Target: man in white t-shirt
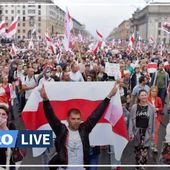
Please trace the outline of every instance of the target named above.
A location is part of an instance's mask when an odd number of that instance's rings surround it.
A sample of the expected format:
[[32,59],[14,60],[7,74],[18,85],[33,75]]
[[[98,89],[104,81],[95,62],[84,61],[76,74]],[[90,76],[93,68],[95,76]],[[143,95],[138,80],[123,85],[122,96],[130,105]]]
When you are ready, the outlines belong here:
[[31,94],[32,90],[36,87],[37,87],[39,76],[40,75],[34,75],[34,69],[32,68],[28,68],[28,73],[26,77],[25,75],[22,79],[22,89],[25,90],[25,99],[28,100],[28,99]]
[[70,80],[76,82],[83,82],[84,80],[84,79],[80,71],[79,70],[78,64],[77,63],[73,63],[71,66],[71,71],[69,75],[70,76]]
[[[50,161],[49,164],[52,165],[85,165],[89,164],[89,153],[90,149],[89,136],[90,133],[104,113],[110,101],[111,97],[115,95],[117,91],[116,82],[114,87],[108,95],[99,105],[92,113],[87,119],[86,121],[82,122],[81,119],[81,114],[80,110],[74,108],[69,110],[67,114],[67,118],[68,126],[67,126],[60,121],[55,114],[52,108],[45,91],[44,87],[40,90],[40,94],[43,99],[43,106],[45,115],[47,120],[50,125],[56,136],[55,144],[56,152],[56,153]],[[76,168],[72,168],[70,167],[66,169],[68,170],[73,169],[75,170]],[[51,170],[56,169],[56,167],[50,167]],[[84,168],[82,167],[83,168],[78,168],[79,170]]]

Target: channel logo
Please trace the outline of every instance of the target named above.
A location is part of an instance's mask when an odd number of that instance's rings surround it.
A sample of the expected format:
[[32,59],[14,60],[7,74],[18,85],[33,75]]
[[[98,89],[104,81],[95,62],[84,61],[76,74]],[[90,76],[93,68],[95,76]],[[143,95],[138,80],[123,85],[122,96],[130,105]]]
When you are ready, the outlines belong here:
[[16,148],[14,147],[24,148],[41,147],[53,147],[53,134],[51,130],[41,130],[35,131],[23,130],[17,131],[19,130],[0,130],[0,148]]

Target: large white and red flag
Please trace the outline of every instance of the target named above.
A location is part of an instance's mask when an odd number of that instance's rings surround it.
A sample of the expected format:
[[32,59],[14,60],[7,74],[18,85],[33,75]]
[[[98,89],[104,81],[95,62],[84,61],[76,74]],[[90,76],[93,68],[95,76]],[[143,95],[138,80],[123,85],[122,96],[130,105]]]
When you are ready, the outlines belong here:
[[[67,112],[72,108],[76,108],[80,110],[82,115],[82,120],[85,121],[88,117],[108,94],[113,87],[115,82],[84,82],[86,83],[78,82],[69,82],[67,83],[63,82],[57,83],[53,82],[49,82],[44,84],[46,92],[56,116],[64,123],[66,123],[67,117]],[[128,142],[128,137],[125,123],[121,104],[119,91],[115,96],[113,96],[108,107],[102,117],[94,128],[90,134],[90,145],[114,145],[115,151],[115,156],[117,160],[120,160],[123,151]],[[51,129],[44,114],[42,99],[37,88],[32,93],[30,97],[27,102],[22,114],[23,121],[26,129],[31,130],[47,130]],[[41,155],[47,148],[33,148],[33,156],[35,157]]]
[[129,41],[129,43],[126,51],[129,55],[133,50],[134,48],[135,38],[135,34],[133,33],[130,38]]
[[5,31],[6,25],[5,21],[1,21],[0,26],[0,36],[4,34],[5,34],[6,30]]
[[9,27],[7,31],[6,36],[8,38],[13,38],[11,37],[15,35],[17,31],[17,27],[19,19],[18,15],[12,22]]
[[68,9],[66,9],[65,21],[64,25],[64,29],[65,37],[64,36],[65,44],[64,42],[66,50],[73,48],[72,47],[72,38],[71,31],[73,27],[73,25],[71,17],[69,13]]
[[148,73],[155,73],[156,72],[158,67],[157,63],[151,62],[152,63],[148,63],[147,67]]
[[97,35],[98,37],[98,41],[95,47],[93,48],[92,53],[96,54],[101,47],[103,42],[103,35],[96,30]]

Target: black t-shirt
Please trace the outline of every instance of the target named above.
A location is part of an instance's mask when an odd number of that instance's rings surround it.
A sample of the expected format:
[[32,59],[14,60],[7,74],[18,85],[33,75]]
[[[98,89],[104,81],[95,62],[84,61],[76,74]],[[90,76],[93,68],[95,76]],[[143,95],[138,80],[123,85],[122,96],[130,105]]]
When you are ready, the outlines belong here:
[[148,112],[148,106],[142,106],[138,104],[137,106],[136,117],[136,127],[139,128],[145,129],[148,128],[149,120],[149,116],[147,110]]

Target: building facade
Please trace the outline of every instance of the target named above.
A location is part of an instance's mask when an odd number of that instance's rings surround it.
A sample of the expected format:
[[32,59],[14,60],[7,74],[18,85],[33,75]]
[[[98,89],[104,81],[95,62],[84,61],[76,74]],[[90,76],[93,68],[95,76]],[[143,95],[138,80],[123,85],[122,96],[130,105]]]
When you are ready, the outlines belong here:
[[118,31],[119,39],[123,40],[128,41],[129,37],[129,32],[130,24],[129,20],[124,20],[118,27]]
[[166,22],[170,23],[170,3],[164,3],[160,4],[152,3],[151,5],[147,6],[143,9],[142,10],[138,10],[133,14],[131,20],[130,18],[131,24],[131,33],[135,31],[137,35],[141,37],[145,40],[147,41],[148,40],[152,37],[157,43],[163,42],[166,44],[170,44],[170,35],[166,32],[162,30],[162,25]]
[[[26,38],[31,38],[32,32],[35,28],[36,30],[35,34],[36,34],[40,37],[44,37],[44,33],[48,32],[51,36],[55,34],[64,35],[64,31],[65,11],[56,5],[53,4],[53,1],[49,0],[37,0],[39,1],[31,0],[6,0],[0,2],[0,20],[5,19],[5,20],[8,27],[11,22],[17,16],[19,16],[19,20],[17,32],[17,36],[19,39]],[[85,26],[73,18],[73,27],[75,30],[75,32],[79,32],[79,31],[83,32],[85,30]],[[17,5],[12,5],[13,2],[17,3]]]

